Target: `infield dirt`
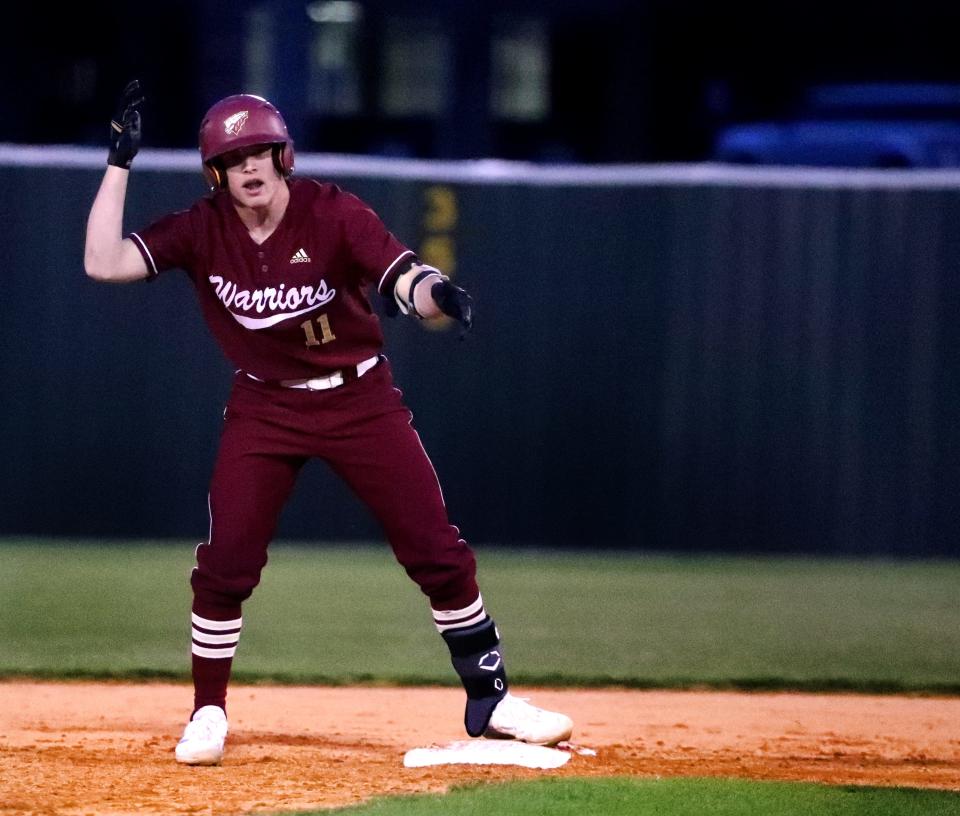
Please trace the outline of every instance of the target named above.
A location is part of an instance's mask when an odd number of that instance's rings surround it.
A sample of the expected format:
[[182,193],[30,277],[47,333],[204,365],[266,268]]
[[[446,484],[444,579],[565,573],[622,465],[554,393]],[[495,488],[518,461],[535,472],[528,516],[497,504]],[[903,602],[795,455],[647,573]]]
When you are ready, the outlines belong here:
[[343,806],[377,795],[446,790],[451,785],[484,780],[530,779],[542,776],[709,776],[960,789],[960,698],[729,692],[516,689],[538,704],[568,713],[575,719],[574,745],[595,749],[596,757],[574,753],[563,768],[547,772],[508,767],[447,766],[419,769],[403,768],[403,753],[411,748],[462,739],[462,691],[449,688],[379,688],[235,686],[228,701],[231,727],[224,764],[213,768],[179,767],[172,751],[188,713],[192,690],[179,684],[0,682],[0,813],[60,816],[142,814],[230,814]]

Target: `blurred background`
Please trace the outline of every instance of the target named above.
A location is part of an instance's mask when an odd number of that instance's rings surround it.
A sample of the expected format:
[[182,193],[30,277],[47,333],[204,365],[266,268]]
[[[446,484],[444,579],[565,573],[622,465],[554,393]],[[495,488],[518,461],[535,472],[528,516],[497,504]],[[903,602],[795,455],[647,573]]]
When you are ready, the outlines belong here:
[[[297,143],[297,173],[337,182],[367,200],[399,238],[461,282],[477,298],[478,324],[467,340],[400,321],[384,321],[391,361],[444,486],[451,517],[472,543],[665,550],[957,556],[960,470],[960,295],[959,52],[960,6],[926,0],[883,6],[858,2],[749,4],[733,2],[447,2],[202,0],[195,2],[74,4],[54,12],[32,3],[0,54],[8,81],[0,100],[0,181],[6,189],[0,313],[0,377],[6,385],[0,435],[7,464],[0,474],[0,534],[201,539],[207,532],[206,488],[231,373],[202,324],[187,277],[171,272],[150,286],[108,287],[87,281],[81,266],[85,220],[102,173],[108,124],[119,90],[134,75],[145,83],[144,146],[132,173],[126,216],[131,231],[205,193],[196,150],[197,123],[214,100],[239,91],[261,92],[279,105]],[[278,533],[297,540],[378,540],[379,529],[350,493],[318,464],[309,466]]]
[[221,96],[243,91],[264,94],[281,108],[301,150],[431,158],[495,157],[556,162],[663,162],[707,160],[883,166],[952,166],[960,162],[960,59],[956,45],[960,10],[955,3],[920,0],[878,6],[858,0],[758,3],[681,0],[546,0],[471,2],[380,0],[174,0],[170,2],[70,4],[53,15],[40,4],[26,4],[18,31],[4,47],[5,74],[22,80],[8,83],[0,100],[0,142],[102,144],[105,118],[128,77],[140,76],[148,92],[146,146],[193,149],[202,112]]

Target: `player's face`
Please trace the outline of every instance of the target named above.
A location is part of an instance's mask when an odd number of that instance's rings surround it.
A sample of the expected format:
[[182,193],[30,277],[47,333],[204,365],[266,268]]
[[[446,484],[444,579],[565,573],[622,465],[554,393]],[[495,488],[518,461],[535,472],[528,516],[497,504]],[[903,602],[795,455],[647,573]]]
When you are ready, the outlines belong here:
[[240,205],[256,208],[268,206],[274,198],[279,187],[285,183],[274,165],[271,145],[256,145],[239,149],[223,155],[222,160],[226,169],[229,192]]

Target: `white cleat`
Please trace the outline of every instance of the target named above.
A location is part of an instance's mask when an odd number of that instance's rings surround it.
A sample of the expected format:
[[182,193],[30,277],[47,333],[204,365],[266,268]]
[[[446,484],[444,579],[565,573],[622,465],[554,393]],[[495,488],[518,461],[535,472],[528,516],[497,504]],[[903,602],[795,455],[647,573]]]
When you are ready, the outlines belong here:
[[221,762],[224,752],[224,744],[228,731],[228,724],[224,710],[218,706],[208,705],[197,710],[185,728],[183,735],[176,747],[175,754],[177,762],[190,765],[216,765]]
[[529,704],[525,698],[516,697],[508,692],[497,705],[492,714],[484,736],[497,739],[513,739],[532,744],[552,746],[570,737],[573,729],[573,721],[566,715],[541,709]]

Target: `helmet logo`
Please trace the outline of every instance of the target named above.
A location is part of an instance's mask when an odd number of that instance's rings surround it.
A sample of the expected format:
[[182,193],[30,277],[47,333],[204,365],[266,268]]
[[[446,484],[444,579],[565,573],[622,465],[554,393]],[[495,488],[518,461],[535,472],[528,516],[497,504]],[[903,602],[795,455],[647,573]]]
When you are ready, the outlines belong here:
[[224,129],[226,134],[238,136],[249,116],[249,111],[242,111],[229,116],[224,122]]

